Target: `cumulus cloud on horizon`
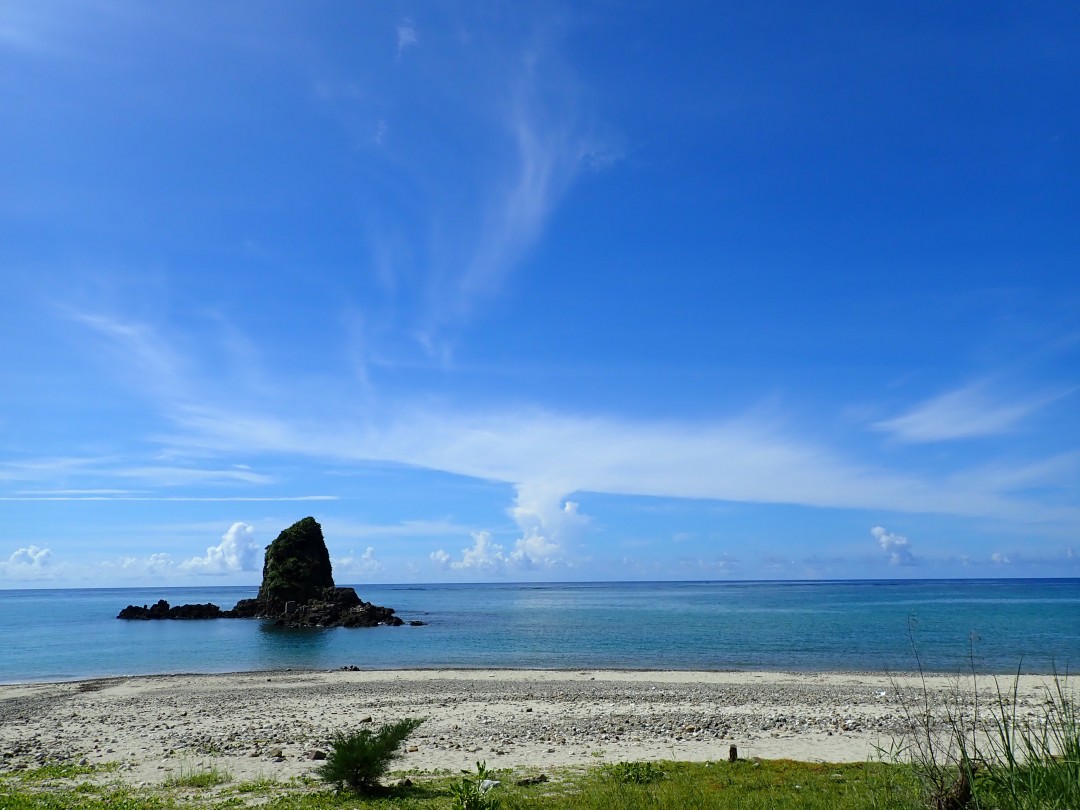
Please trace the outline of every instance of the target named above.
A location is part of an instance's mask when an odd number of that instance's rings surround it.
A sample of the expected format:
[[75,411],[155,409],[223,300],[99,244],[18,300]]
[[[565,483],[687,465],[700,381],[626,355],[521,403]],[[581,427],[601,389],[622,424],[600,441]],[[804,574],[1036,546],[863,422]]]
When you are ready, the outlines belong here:
[[877,541],[882,550],[889,554],[889,564],[897,566],[917,565],[918,561],[913,554],[910,547],[910,543],[907,537],[889,532],[882,526],[874,526],[870,531]]
[[441,547],[428,557],[441,569],[484,571],[490,573],[501,573],[508,569],[520,570],[533,570],[539,568],[551,568],[565,562],[566,542],[577,535],[589,522],[589,518],[581,513],[578,502],[560,500],[557,488],[519,486],[514,504],[507,511],[517,524],[521,534],[516,540],[512,551],[507,551],[488,531],[472,532],[473,546],[461,550],[461,558],[456,560]]
[[24,566],[32,568],[44,568],[50,564],[52,553],[49,548],[40,548],[34,544],[17,549],[9,558],[7,564],[15,566]]
[[254,527],[246,523],[237,521],[222,536],[222,541],[218,545],[207,548],[205,556],[192,558],[180,563],[179,568],[184,571],[215,574],[222,574],[256,570],[261,560],[261,549],[254,540]]
[[50,549],[31,544],[17,549],[6,560],[0,560],[0,579],[34,579],[52,576],[50,570],[52,559],[52,553]]
[[334,560],[333,565],[334,571],[339,574],[373,574],[382,571],[384,567],[381,561],[376,558],[374,546],[368,546],[361,555],[357,556],[353,554]]

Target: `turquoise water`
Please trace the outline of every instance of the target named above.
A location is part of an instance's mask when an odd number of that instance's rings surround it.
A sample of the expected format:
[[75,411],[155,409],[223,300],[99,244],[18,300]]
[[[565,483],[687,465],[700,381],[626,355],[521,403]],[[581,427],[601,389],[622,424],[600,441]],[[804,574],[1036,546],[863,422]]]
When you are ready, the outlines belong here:
[[908,631],[911,626],[924,669],[952,672],[971,667],[990,673],[1062,671],[1080,666],[1080,579],[859,582],[651,583],[427,585],[357,587],[363,599],[396,608],[401,618],[428,621],[426,627],[294,630],[255,620],[127,622],[113,618],[123,606],[166,599],[173,604],[211,601],[225,607],[255,594],[255,587],[43,590],[0,591],[0,682],[48,681],[112,675],[339,667],[384,668],[476,667],[545,668],[836,670],[910,670],[916,667]]

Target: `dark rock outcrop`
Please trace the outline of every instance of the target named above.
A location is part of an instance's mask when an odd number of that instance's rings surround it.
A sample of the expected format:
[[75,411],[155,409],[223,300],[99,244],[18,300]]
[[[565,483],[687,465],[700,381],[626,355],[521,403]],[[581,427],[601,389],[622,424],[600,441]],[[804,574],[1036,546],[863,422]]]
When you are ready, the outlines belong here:
[[326,588],[319,597],[302,604],[289,602],[291,609],[287,610],[277,619],[276,625],[292,627],[331,626],[356,627],[370,627],[382,625],[400,626],[405,622],[395,615],[394,609],[379,606],[362,601],[353,588]]
[[268,614],[282,614],[289,602],[303,604],[326,597],[326,590],[335,588],[330,560],[320,524],[310,515],[287,528],[266,548],[262,583],[257,597],[261,612]]
[[117,618],[122,619],[140,620],[163,619],[202,619],[219,618],[224,614],[217,605],[211,603],[201,604],[189,604],[172,607],[164,600],[160,600],[152,606],[141,606],[129,605],[118,614]]
[[262,584],[256,598],[240,600],[233,609],[223,611],[214,604],[171,606],[163,599],[151,607],[129,605],[116,617],[120,619],[145,619],[258,618],[275,620],[278,625],[292,627],[371,627],[381,625],[399,626],[405,623],[391,609],[362,601],[353,588],[334,586],[330,559],[320,525],[310,516],[285,529],[266,549]]

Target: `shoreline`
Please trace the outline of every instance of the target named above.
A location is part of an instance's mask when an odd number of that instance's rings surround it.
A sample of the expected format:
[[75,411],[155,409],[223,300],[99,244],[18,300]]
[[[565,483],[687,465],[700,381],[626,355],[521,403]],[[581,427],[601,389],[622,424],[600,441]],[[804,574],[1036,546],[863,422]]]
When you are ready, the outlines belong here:
[[[0,680],[0,691],[14,687],[57,686],[105,681],[144,680],[175,678],[220,678],[267,675],[321,675],[345,672],[356,674],[401,673],[560,673],[570,674],[585,671],[609,674],[615,676],[625,672],[634,675],[741,675],[746,674],[795,677],[842,676],[918,678],[920,674],[918,670],[858,669],[811,669],[769,668],[747,669],[734,668],[704,669],[700,668],[596,667],[503,667],[487,665],[470,666],[466,665],[378,667],[367,668],[360,665],[353,671],[346,665],[338,668],[284,667],[244,670],[148,672],[129,672],[22,680]],[[961,678],[998,681],[1033,678],[1048,680],[1067,677],[1065,673],[1008,670],[997,672],[966,669],[958,671],[924,669],[923,674],[927,679]]]
[[319,764],[308,757],[313,750],[325,751],[334,733],[376,726],[412,715],[428,718],[409,739],[394,769],[426,771],[471,769],[479,759],[493,768],[547,769],[628,760],[725,760],[733,744],[741,757],[782,758],[823,762],[866,761],[887,752],[903,726],[902,694],[921,694],[923,683],[936,701],[958,694],[986,699],[1017,684],[1017,711],[1035,710],[1044,700],[1052,675],[972,676],[900,673],[647,670],[425,669],[304,671],[285,669],[254,672],[128,676],[0,686],[0,773],[57,761],[91,764],[118,762],[120,778],[135,784],[156,784],[183,771],[212,767],[229,772],[236,781],[271,778],[281,780],[310,773]]

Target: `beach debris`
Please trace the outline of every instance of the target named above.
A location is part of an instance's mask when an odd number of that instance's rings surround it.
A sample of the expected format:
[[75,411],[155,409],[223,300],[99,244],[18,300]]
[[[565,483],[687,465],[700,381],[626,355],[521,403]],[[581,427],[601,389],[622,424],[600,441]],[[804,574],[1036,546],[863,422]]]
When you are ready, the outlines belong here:
[[529,786],[544,783],[548,781],[546,774],[541,773],[541,774],[533,776],[524,777],[517,780],[516,783],[519,786]]
[[325,760],[326,758],[326,752],[318,749],[308,750],[305,755],[308,760],[314,761]]

